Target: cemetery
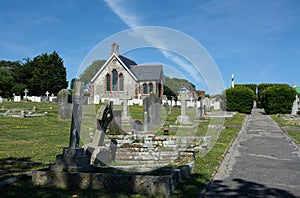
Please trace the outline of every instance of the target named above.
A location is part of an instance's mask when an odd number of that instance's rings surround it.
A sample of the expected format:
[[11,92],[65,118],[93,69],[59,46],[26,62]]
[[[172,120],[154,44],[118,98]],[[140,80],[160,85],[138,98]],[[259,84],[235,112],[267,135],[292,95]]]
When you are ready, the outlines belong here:
[[[224,130],[226,127],[218,127],[218,123],[212,123],[210,116],[220,114],[220,111],[216,112],[198,110],[196,101],[194,107],[163,105],[163,102],[167,104],[173,101],[163,101],[153,95],[145,98],[142,104],[131,105],[129,101],[120,105],[113,105],[113,101],[106,101],[98,105],[82,105],[81,98],[76,92],[72,95],[63,89],[57,96],[57,104],[52,102],[38,103],[29,101],[25,102],[3,102],[1,113],[4,114],[9,111],[6,116],[1,116],[3,123],[8,122],[12,119],[22,119],[22,116],[8,116],[9,112],[17,112],[24,111],[24,115],[37,115],[31,119],[22,121],[13,130],[34,130],[35,135],[43,135],[30,140],[38,144],[42,137],[49,135],[38,132],[41,126],[50,125],[56,130],[50,137],[57,141],[50,144],[60,144],[54,148],[40,145],[38,150],[32,148],[35,154],[31,159],[40,164],[41,169],[32,172],[32,182],[38,186],[78,188],[79,189],[97,189],[101,192],[114,190],[118,193],[169,196],[175,193],[175,189],[179,188],[186,179],[192,177],[198,166],[195,159],[208,148],[211,138],[205,135],[207,130]],[[19,148],[25,148],[16,152],[12,151],[7,155],[3,153],[5,149],[1,153],[2,158],[11,156],[13,161],[18,156],[28,156],[25,150],[28,146],[23,147],[17,142]],[[189,98],[183,98],[180,104],[190,102]],[[230,114],[227,119],[231,120],[234,114]],[[236,132],[241,125],[234,125],[238,127],[233,131]],[[30,120],[35,126],[31,129]],[[69,146],[65,147],[69,138]],[[60,140],[63,133],[64,141]],[[79,122],[80,114],[82,114],[82,118]],[[12,107],[18,104],[18,108]],[[43,105],[42,109],[39,104]],[[68,131],[70,136],[68,139]]]
[[[204,165],[209,161],[214,167],[224,155],[232,139],[240,129],[245,115],[234,112],[222,112],[217,108],[214,112],[213,108],[203,108],[204,104],[208,106],[215,106],[216,101],[204,99],[198,102],[184,95],[184,89],[180,94],[177,102],[159,99],[153,94],[134,104],[125,98],[115,105],[113,101],[106,100],[97,105],[87,104],[86,100],[80,93],[80,87],[71,94],[68,90],[62,90],[58,93],[57,102],[35,102],[31,101],[19,102],[6,101],[1,103],[0,118],[4,126],[17,118],[19,124],[8,130],[11,134],[30,130],[30,137],[20,137],[20,140],[10,141],[10,152],[2,146],[1,151],[1,161],[5,167],[22,166],[20,173],[5,174],[1,177],[6,188],[14,188],[14,183],[18,184],[18,174],[31,179],[37,192],[41,185],[49,189],[56,187],[63,189],[75,189],[78,194],[85,192],[84,189],[89,189],[92,194],[112,192],[119,194],[138,194],[146,196],[169,196],[183,193],[188,186],[201,185],[196,181],[196,173],[205,171]],[[272,115],[273,119],[280,123],[283,129],[297,138],[300,127],[300,118],[292,112],[291,114],[282,114]],[[222,130],[220,138],[215,142],[214,146],[208,154],[201,156],[209,147],[214,137],[209,134]],[[31,149],[25,141],[37,146]],[[48,134],[41,133],[40,128],[45,128]],[[211,169],[205,174],[211,174],[216,169]],[[299,104],[296,97],[293,108]],[[29,172],[24,173],[24,166],[28,168]],[[230,134],[229,138],[224,134],[225,130]],[[203,180],[202,186],[209,180]],[[51,141],[45,140],[46,135]],[[221,123],[225,118],[225,125]],[[24,158],[24,162],[17,160]],[[197,189],[189,193],[196,193]],[[186,181],[194,181],[190,184]],[[47,142],[44,146],[43,141]],[[25,175],[33,175],[29,177]],[[13,181],[11,185],[9,181]]]

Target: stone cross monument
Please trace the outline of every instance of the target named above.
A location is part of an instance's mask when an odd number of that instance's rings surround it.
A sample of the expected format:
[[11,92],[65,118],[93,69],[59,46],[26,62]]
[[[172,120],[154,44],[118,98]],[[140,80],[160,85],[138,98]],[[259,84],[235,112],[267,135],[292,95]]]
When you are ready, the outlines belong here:
[[178,98],[181,102],[181,115],[177,117],[177,123],[182,124],[180,125],[185,125],[190,124],[190,120],[189,116],[186,115],[186,100],[187,102],[190,98],[188,94],[188,91],[182,89],[179,93]]
[[25,95],[24,96],[24,100],[28,99],[27,98],[27,95],[29,91],[30,90],[26,89],[24,91]]
[[81,100],[82,96],[81,86],[81,82],[78,81],[74,83],[73,106],[71,126],[70,133],[69,146],[63,149],[63,154],[57,155],[56,157],[56,161],[55,165],[50,165],[50,170],[57,171],[80,172],[88,172],[92,170],[92,166],[90,164],[90,159],[88,155],[85,155],[84,149],[79,147],[80,137],[81,118],[82,114]]

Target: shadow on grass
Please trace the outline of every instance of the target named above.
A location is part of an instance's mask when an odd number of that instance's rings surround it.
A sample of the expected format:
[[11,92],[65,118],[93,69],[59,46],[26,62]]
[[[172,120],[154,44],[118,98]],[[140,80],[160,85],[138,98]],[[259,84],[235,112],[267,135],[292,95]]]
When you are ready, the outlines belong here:
[[190,198],[195,197],[199,197],[200,193],[200,192],[206,185],[207,177],[205,180],[205,176],[201,174],[197,173],[194,173],[188,178],[183,179],[176,188],[174,193],[172,197],[188,197]]
[[225,185],[222,180],[217,180],[213,182],[210,186],[208,191],[204,197],[257,197],[280,197],[284,198],[291,197],[296,197],[296,196],[285,190],[274,188],[267,187],[266,185],[261,184],[241,179],[237,178],[236,178],[232,180],[234,183],[230,186]]
[[51,187],[37,186],[32,183],[31,178],[30,176],[25,176],[17,182],[7,186],[0,188],[0,191],[1,197],[10,197],[35,198],[49,198],[56,197],[69,198],[75,195],[79,197],[125,197],[127,196],[122,196],[112,193],[108,193],[104,191],[98,190],[92,190],[72,189],[70,188],[66,189]]
[[15,176],[24,174],[29,171],[45,166],[47,166],[39,162],[35,162],[31,161],[31,158],[27,157],[23,158],[8,158],[0,159],[0,181],[2,181],[8,178]]

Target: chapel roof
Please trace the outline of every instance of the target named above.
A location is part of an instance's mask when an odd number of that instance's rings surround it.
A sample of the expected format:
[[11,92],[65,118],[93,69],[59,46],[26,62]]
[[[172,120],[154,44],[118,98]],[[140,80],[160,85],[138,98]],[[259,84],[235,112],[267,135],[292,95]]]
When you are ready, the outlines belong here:
[[158,65],[153,64],[149,65],[137,65],[130,68],[132,69],[130,69],[135,76],[136,76],[139,81],[161,81],[161,80],[163,77],[163,72],[162,65]]
[[130,66],[137,65],[136,62],[124,56],[120,55],[118,56],[123,63],[130,69],[132,67]]

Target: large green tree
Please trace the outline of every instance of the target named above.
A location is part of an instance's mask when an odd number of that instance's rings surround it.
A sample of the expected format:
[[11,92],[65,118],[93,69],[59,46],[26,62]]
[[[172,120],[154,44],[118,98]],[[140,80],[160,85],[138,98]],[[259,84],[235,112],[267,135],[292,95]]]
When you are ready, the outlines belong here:
[[12,90],[14,80],[12,75],[10,71],[6,70],[7,69],[0,68],[0,96],[4,97],[8,97],[11,96],[11,88]]
[[90,66],[86,68],[82,74],[80,76],[80,81],[85,82],[83,83],[88,84],[94,76],[100,69],[106,61],[107,60],[97,60],[93,62]]
[[11,97],[14,92],[14,87],[16,84],[15,73],[18,67],[19,68],[21,65],[21,63],[17,61],[9,61],[1,60],[0,63],[0,95],[4,97]]
[[[63,63],[63,59],[59,57],[59,55],[55,51],[51,54],[44,53],[36,57],[32,60],[27,61],[24,66],[20,70],[24,70],[26,75],[25,79],[27,80],[27,88],[29,89],[30,95],[45,95],[45,91],[56,94],[63,88],[67,88],[68,84],[66,77],[66,69]],[[30,71],[30,73],[27,72]]]

